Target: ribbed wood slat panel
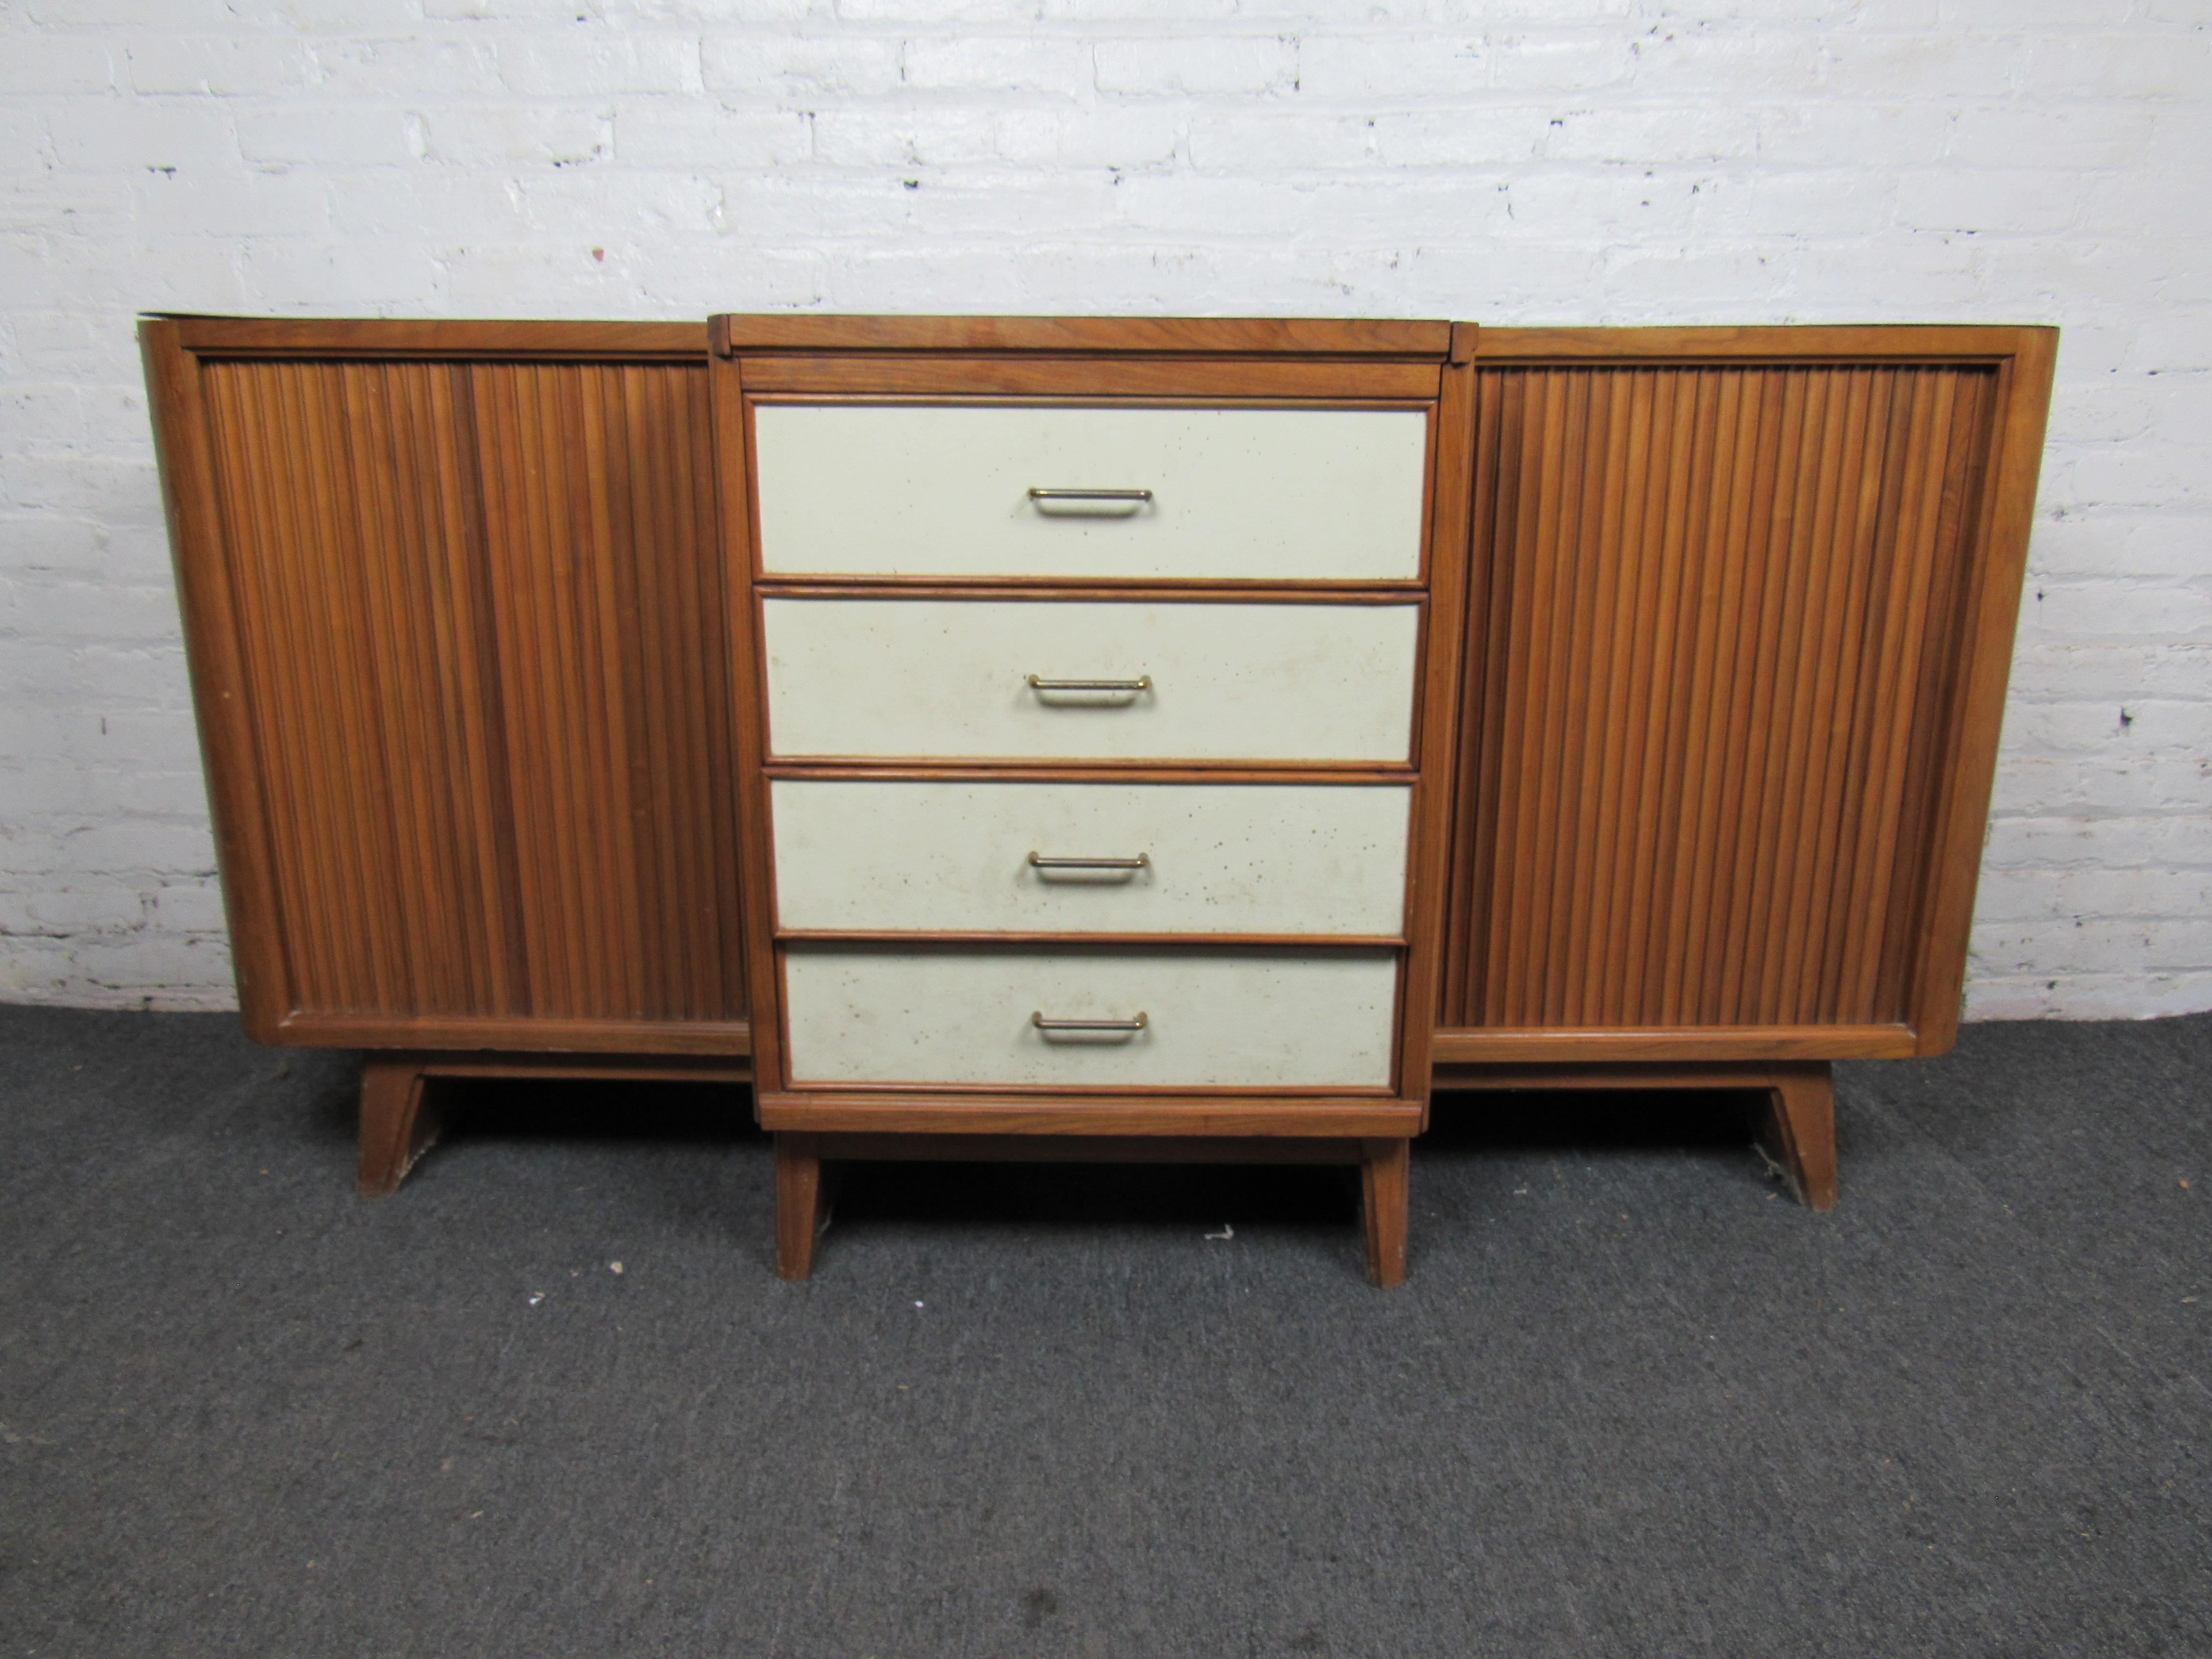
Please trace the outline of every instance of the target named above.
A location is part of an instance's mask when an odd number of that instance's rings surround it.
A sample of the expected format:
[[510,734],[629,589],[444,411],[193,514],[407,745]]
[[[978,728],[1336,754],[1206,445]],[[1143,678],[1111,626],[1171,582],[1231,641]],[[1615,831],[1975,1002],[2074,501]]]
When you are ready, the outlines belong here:
[[1904,1020],[1932,845],[1933,770],[1995,403],[1995,371],[1979,367],[1599,367],[1486,368],[1478,394],[1474,605],[1461,751],[1442,1024],[1449,1027],[1631,1028],[1886,1023]]
[[742,1017],[721,609],[715,568],[705,371],[692,366],[256,361],[208,362],[204,384],[275,855],[289,972],[302,1013],[715,1019]]

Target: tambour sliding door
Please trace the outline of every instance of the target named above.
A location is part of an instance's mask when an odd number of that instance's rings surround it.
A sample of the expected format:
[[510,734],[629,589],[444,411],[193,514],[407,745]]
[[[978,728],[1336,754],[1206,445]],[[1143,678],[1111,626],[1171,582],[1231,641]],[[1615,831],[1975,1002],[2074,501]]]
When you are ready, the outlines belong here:
[[1822,1058],[1936,1051],[1950,1042],[2051,367],[2047,330],[1875,329],[1484,331],[1478,338],[1474,558],[1438,1057],[1465,1061]]
[[737,841],[728,743],[726,628],[716,551],[703,327],[565,325],[284,324],[179,319],[144,327],[246,1012],[263,1041],[393,1046],[744,1052],[744,1000],[737,924]]

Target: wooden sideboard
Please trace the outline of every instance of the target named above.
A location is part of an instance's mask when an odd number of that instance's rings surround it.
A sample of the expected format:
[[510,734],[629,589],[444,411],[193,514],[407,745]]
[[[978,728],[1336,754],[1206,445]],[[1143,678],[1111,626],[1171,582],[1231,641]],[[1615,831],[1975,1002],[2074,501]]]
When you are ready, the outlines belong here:
[[[761,1120],[778,1133],[782,1269],[805,1272],[826,1157],[1050,1155],[1338,1158],[1364,1169],[1371,1272],[1403,1273],[1407,1139],[1425,1125],[1431,1087],[1723,1085],[1768,1091],[1768,1137],[1810,1203],[1834,1200],[1829,1061],[1940,1053],[1953,1042],[2057,335],[2014,327],[1526,330],[1383,321],[787,317],[664,325],[149,319],[141,326],[244,1013],[258,1041],[364,1048],[362,1187],[388,1193],[436,1130],[422,1079],[476,1073],[757,1079]],[[855,1035],[878,1017],[943,1020],[984,1013],[903,1075]],[[1147,849],[1029,842],[1124,827],[1183,850],[1130,869],[1059,870]],[[1007,1024],[1017,979],[1079,1003]],[[963,836],[885,838],[912,803]],[[1122,1006],[1149,960],[1176,1012]],[[1201,831],[1248,850],[1243,871],[1193,855]],[[1283,1019],[1264,1045],[1195,1042]]]

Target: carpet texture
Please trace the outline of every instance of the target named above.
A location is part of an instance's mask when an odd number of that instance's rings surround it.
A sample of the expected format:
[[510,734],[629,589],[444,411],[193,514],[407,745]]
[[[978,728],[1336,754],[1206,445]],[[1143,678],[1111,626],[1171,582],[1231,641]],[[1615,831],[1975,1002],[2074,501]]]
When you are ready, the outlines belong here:
[[353,1059],[253,1048],[228,1018],[0,1009],[0,1655],[183,1656],[1318,1656],[2212,1655],[2211,1015],[2132,1024],[1971,1026],[1946,1060],[1839,1067],[1842,1206],[1820,1218],[1775,1194],[1735,1096],[1447,1096],[1415,1152],[1411,1281],[1387,1294],[1363,1282],[1351,1188],[1331,1170],[908,1166],[855,1170],[807,1285],[772,1277],[770,1158],[737,1090],[448,1085],[449,1139],[383,1204],[352,1195]]

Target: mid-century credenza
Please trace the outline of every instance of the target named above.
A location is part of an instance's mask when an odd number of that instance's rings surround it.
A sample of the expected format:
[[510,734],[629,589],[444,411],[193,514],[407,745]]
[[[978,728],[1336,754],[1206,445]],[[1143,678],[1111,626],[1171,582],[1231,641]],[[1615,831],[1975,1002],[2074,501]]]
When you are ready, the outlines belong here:
[[1832,1060],[1937,1054],[1952,1044],[2056,345],[2051,329],[1972,326],[1549,330],[1384,320],[896,318],[787,314],[669,325],[147,319],[142,328],[245,1022],[261,1042],[364,1048],[361,1185],[388,1194],[436,1131],[423,1080],[471,1073],[745,1080],[776,1146],[780,1271],[809,1272],[825,1163],[862,1158],[1298,1158],[1358,1166],[1372,1276],[1404,1275],[1408,1157],[1435,1087],[1700,1086],[1765,1091],[1767,1139],[1809,1204],[1834,1201]]

